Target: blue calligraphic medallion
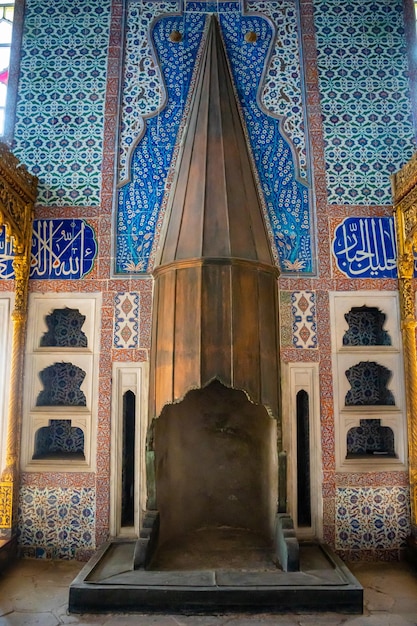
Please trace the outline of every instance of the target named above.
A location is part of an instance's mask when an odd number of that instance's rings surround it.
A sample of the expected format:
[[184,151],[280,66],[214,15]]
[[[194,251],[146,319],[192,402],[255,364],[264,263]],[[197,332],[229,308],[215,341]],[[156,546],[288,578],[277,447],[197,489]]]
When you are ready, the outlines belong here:
[[[85,276],[91,271],[97,252],[97,244],[93,228],[84,219],[41,219],[34,221],[32,241],[30,278],[35,279],[45,279],[60,280],[79,279]],[[0,278],[6,279],[14,277],[12,262],[14,257],[11,242],[6,242],[4,228],[0,236]]]
[[351,278],[397,278],[396,246],[394,218],[388,217],[365,217],[361,218],[349,217],[339,224],[335,230],[332,248],[339,270]]

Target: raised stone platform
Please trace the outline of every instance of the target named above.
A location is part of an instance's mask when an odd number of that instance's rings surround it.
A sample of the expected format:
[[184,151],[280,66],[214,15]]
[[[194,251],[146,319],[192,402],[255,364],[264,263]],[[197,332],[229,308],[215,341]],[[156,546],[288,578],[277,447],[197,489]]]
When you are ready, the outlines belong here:
[[241,611],[308,612],[328,611],[360,614],[363,610],[363,588],[339,558],[326,546],[319,544],[300,544],[300,572],[285,572],[273,566],[265,568],[219,568],[192,570],[133,570],[132,565],[135,546],[134,540],[104,544],[81,571],[69,587],[69,611],[75,613],[89,612],[170,611],[181,613],[200,613],[235,610]]

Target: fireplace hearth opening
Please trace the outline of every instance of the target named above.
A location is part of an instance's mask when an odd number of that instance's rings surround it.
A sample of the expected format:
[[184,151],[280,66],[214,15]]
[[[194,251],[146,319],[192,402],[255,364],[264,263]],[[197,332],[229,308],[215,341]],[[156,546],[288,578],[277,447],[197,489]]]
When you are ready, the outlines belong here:
[[159,542],[151,568],[213,567],[234,563],[242,565],[248,557],[262,565],[272,552],[275,517],[277,508],[277,466],[276,421],[269,416],[265,407],[252,403],[243,391],[228,388],[216,380],[202,389],[189,391],[181,402],[165,406],[160,416],[154,423],[156,503],[160,516]]

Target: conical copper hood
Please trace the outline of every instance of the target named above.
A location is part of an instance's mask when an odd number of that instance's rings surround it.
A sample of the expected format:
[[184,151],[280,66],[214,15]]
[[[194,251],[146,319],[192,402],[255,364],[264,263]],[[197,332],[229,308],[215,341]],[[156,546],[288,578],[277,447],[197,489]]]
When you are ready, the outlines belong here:
[[273,262],[247,146],[226,56],[217,20],[211,18],[186,133],[164,241],[161,249],[160,264],[154,271],[155,283],[153,317],[154,321],[150,379],[150,419],[158,417],[165,405],[178,402],[192,389],[204,388],[210,381],[217,379],[225,386],[244,391],[253,403],[264,405],[272,416],[279,417],[279,380],[277,270]]

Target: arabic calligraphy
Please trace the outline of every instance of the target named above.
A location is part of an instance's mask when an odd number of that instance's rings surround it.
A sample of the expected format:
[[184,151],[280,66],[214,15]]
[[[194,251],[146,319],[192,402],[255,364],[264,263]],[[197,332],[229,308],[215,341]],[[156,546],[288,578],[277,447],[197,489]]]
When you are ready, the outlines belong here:
[[332,248],[338,267],[347,277],[356,278],[397,278],[397,273],[396,247],[394,217],[383,217],[361,218],[351,217],[345,219],[335,230]]
[[[33,226],[30,279],[76,279],[83,278],[92,268],[97,252],[97,244],[93,228],[83,219],[49,219],[47,220],[35,220]],[[0,234],[0,278],[7,279],[13,278],[14,273],[12,263],[14,257],[11,243],[6,241],[4,229]]]

